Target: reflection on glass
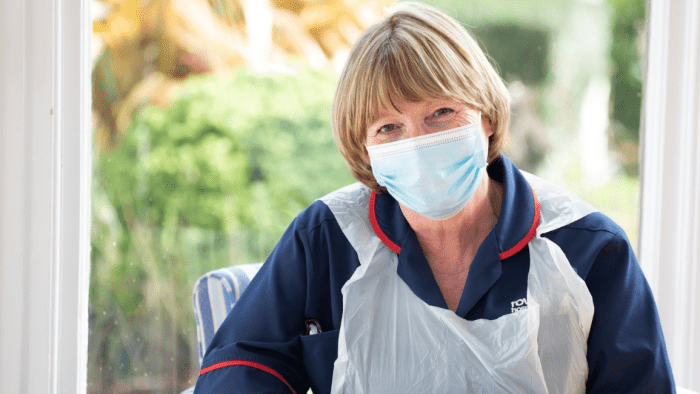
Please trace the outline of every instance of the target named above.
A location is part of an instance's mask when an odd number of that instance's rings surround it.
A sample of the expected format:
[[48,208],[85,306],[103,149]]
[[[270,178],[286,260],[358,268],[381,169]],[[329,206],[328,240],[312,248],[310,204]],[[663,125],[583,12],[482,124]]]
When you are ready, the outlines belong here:
[[[90,296],[89,385],[90,393],[179,393],[194,384],[199,368],[192,295],[193,283],[205,272],[226,266],[263,261],[296,214],[316,198],[353,181],[336,149],[330,130],[330,105],[338,70],[355,38],[392,1],[360,0],[353,9],[340,0],[318,1],[93,0],[94,20],[93,65],[94,155],[92,261]],[[623,227],[636,245],[638,196],[637,155],[641,77],[639,46],[643,36],[644,2],[640,0],[476,1],[436,0],[427,2],[445,10],[470,27],[496,63],[511,92],[513,116],[508,154],[519,167],[534,172],[582,195]]]

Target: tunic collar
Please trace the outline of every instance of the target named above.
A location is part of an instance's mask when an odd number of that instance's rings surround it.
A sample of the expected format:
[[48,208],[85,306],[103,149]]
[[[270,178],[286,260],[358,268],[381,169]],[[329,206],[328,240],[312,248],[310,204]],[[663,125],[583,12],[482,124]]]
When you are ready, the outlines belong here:
[[[493,285],[501,275],[501,264],[523,249],[532,237],[539,221],[539,207],[528,183],[520,172],[508,158],[502,156],[487,167],[489,177],[503,184],[503,196],[500,216],[496,225],[481,244],[472,263],[457,311],[457,315],[464,317],[476,303]],[[447,308],[446,304],[415,235],[402,213],[398,203],[387,193],[376,195],[372,193],[369,209],[370,219],[373,229],[382,242],[398,254],[398,274],[417,296],[430,305]]]

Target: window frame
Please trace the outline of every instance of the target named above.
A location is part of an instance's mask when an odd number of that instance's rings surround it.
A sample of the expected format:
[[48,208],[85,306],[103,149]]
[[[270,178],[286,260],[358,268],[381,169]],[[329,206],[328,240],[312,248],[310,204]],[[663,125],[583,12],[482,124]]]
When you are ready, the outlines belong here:
[[[0,308],[0,392],[86,393],[87,385],[88,296],[90,260],[90,199],[92,167],[90,61],[91,16],[89,0],[25,0],[0,3],[0,100]],[[700,113],[700,74],[698,1],[692,0],[647,0],[648,40],[643,108],[640,260],[657,300],[678,384],[700,391],[700,378],[691,374],[700,364],[700,220],[700,184],[700,158],[700,120],[689,115]]]
[[647,0],[647,45],[645,79],[642,105],[641,166],[639,261],[654,294],[676,383],[692,390],[700,390],[700,377],[695,373],[700,367],[700,114],[700,11],[700,3],[696,0]]
[[85,393],[87,389],[88,294],[90,261],[91,126],[90,51],[91,24],[89,0],[25,0],[0,3],[0,53],[4,54],[0,68],[0,245],[0,392],[33,393]]

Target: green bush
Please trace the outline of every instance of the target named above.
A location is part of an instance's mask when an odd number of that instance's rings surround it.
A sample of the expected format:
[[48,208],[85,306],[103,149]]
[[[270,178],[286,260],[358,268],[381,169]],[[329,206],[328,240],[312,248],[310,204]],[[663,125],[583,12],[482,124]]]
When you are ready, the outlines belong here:
[[191,79],[183,84],[174,103],[166,108],[150,106],[140,110],[118,147],[97,156],[94,180],[91,297],[91,354],[98,358],[91,365],[91,390],[97,392],[116,380],[126,380],[148,392],[148,376],[159,376],[157,392],[163,392],[162,381],[173,382],[165,390],[177,391],[193,383],[187,381],[197,369],[191,291],[195,279],[206,271],[235,264],[263,261],[293,218],[316,198],[353,181],[334,143],[330,125],[330,106],[336,78],[333,74],[305,69],[297,75],[258,76],[246,71],[224,76]]

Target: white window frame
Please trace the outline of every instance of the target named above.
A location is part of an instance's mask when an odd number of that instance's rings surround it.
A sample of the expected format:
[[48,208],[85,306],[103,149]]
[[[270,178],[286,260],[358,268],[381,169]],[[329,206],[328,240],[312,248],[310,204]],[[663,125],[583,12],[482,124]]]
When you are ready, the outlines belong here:
[[[90,0],[24,0],[0,2],[0,221],[0,393],[86,393],[87,376],[87,317],[89,268],[91,166],[90,61]],[[643,114],[640,260],[656,297],[677,383],[700,392],[700,378],[691,372],[700,368],[700,183],[700,64],[698,48],[700,41],[700,0],[647,0],[649,31]]]
[[667,346],[677,385],[700,392],[700,323],[700,0],[647,0],[648,42],[643,100],[642,167],[640,238],[640,262],[654,292]]
[[89,283],[90,203],[91,178],[90,47],[91,24],[89,0],[22,0],[0,2],[0,323],[0,393],[85,393],[87,388],[88,288]]

